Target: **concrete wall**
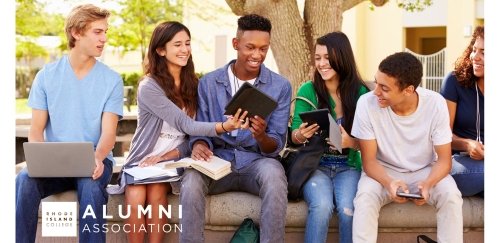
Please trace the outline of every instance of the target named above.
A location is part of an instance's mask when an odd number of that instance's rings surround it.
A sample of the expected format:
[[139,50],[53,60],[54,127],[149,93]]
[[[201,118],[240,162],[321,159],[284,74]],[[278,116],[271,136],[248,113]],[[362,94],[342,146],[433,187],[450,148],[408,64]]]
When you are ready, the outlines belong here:
[[453,64],[463,52],[469,43],[475,26],[484,23],[484,20],[476,19],[476,3],[481,1],[469,0],[448,0],[447,33],[447,42],[446,65],[447,70],[452,71],[454,66]]
[[[192,42],[192,53],[196,71],[206,73],[214,70],[225,64],[229,61],[236,58],[236,52],[232,47],[232,38],[235,37],[237,26],[237,20],[239,16],[234,15],[227,4],[224,0],[213,0],[205,3],[209,5],[208,9],[213,9],[210,7],[219,7],[219,12],[215,13],[208,20],[200,18],[199,13],[199,8],[195,8],[188,6],[184,9],[184,14],[185,18],[183,22],[191,31]],[[278,70],[271,50],[269,50],[264,63],[270,69],[277,72]]]
[[382,7],[375,7],[373,11],[369,9],[369,2],[362,3],[344,13],[343,31],[348,35],[353,46],[359,69],[363,78],[369,80],[373,80],[373,77],[381,60],[394,52],[403,51],[406,46],[406,35],[412,33],[406,33],[406,27],[446,27],[446,58],[445,62],[446,72],[452,71],[454,61],[459,57],[468,44],[471,37],[467,31],[468,30],[472,31],[476,25],[484,24],[482,0],[434,0],[433,5],[418,13],[409,13],[402,9],[398,8],[395,1],[390,1]]
[[[372,80],[380,61],[392,53],[404,50],[407,36],[406,27],[446,27],[446,72],[452,71],[455,60],[459,57],[469,42],[471,32],[477,24],[484,24],[483,15],[483,0],[434,0],[432,6],[427,8],[422,13],[409,13],[397,7],[396,1],[390,1],[382,7],[376,7],[370,11],[368,0],[343,13],[343,31],[347,34],[351,42],[361,75],[366,80]],[[235,34],[237,17],[233,14],[224,0],[214,0],[206,3],[219,9],[217,13],[213,13],[209,19],[199,18],[200,12],[211,12],[213,8],[201,9],[187,6],[184,13],[185,17],[184,24],[190,28],[192,35],[192,52],[196,71],[206,73],[219,67],[236,56],[231,44],[231,40]],[[130,71],[142,71],[140,52],[130,52],[121,57],[112,47],[107,46],[101,59],[107,64],[119,72]],[[278,71],[272,52],[269,51],[265,63],[271,70]],[[302,13],[304,0],[297,0]]]
[[[368,80],[372,80],[380,61],[387,56],[395,52],[402,51],[404,46],[404,34],[402,30],[402,11],[396,5],[395,1],[391,1],[382,7],[370,11],[368,2],[364,2],[344,13],[343,31],[347,33],[352,43],[358,66],[363,79]],[[355,30],[348,30],[355,27]]]

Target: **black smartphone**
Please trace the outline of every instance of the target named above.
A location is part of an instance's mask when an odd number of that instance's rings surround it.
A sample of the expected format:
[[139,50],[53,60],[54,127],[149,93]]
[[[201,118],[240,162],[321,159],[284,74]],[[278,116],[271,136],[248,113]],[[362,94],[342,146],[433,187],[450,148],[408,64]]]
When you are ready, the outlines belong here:
[[400,191],[399,190],[396,194],[397,196],[406,198],[415,199],[424,199],[424,197],[422,195],[414,193],[407,193]]

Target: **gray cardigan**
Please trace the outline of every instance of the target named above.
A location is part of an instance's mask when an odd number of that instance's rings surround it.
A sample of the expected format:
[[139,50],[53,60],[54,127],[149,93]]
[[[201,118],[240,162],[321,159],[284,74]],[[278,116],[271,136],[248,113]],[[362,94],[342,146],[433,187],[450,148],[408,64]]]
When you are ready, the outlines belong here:
[[[168,98],[156,81],[149,77],[147,77],[140,82],[138,89],[138,108],[137,127],[131,142],[130,152],[120,173],[120,184],[109,186],[107,189],[109,194],[119,194],[124,192],[125,184],[123,173],[123,168],[128,168],[133,167],[133,163],[140,161],[152,151],[157,141],[161,131],[163,122],[164,121],[178,130],[188,135],[201,136],[217,136],[214,122],[201,122],[195,121],[187,115]],[[188,139],[177,147],[181,157],[187,156],[189,151]]]

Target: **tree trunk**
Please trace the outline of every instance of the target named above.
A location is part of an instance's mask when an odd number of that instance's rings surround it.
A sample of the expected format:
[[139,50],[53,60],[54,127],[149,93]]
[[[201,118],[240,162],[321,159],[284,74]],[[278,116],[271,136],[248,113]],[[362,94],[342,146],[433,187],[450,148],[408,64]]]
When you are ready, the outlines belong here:
[[276,0],[272,1],[262,0],[249,0],[245,1],[231,0],[225,0],[235,14],[240,15],[255,13],[263,16],[269,19],[272,23],[271,48],[280,74],[287,78],[291,82],[294,96],[298,85],[309,78],[309,62],[310,50],[307,44],[306,36],[303,21],[300,16],[296,0]]
[[[233,13],[239,16],[252,13],[261,15],[269,19],[272,23],[271,48],[280,74],[287,78],[291,82],[294,96],[301,83],[312,78],[312,74],[314,61],[313,57],[315,40],[319,37],[329,32],[341,30],[343,12],[366,0],[305,0],[304,13],[304,19],[302,19],[298,8],[297,0],[226,0]],[[371,0],[374,5],[379,6],[384,4],[389,0]]]
[[329,32],[341,30],[342,22],[342,1],[320,0],[322,1],[314,0],[306,0],[304,7],[304,20],[311,30],[311,36],[312,44],[314,45],[316,39],[320,37]]

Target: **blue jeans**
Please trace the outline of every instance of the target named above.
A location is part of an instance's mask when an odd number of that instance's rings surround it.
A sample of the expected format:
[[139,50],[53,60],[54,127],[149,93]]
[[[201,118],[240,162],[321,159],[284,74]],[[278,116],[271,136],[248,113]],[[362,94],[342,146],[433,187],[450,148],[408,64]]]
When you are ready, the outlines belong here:
[[210,194],[218,194],[229,191],[242,191],[257,195],[262,199],[260,214],[260,243],[284,243],[286,210],[287,208],[287,183],[285,173],[283,167],[277,160],[269,158],[263,158],[253,161],[248,165],[240,169],[232,168],[232,173],[218,180],[213,180],[194,169],[189,169],[185,170],[181,183],[180,202],[183,208],[183,214],[180,220],[183,230],[180,235],[180,243],[197,243],[204,242],[205,210],[205,195]]
[[322,242],[326,242],[330,218],[335,208],[339,221],[339,235],[341,243],[352,243],[352,226],[354,209],[353,200],[356,194],[358,182],[360,178],[361,173],[354,168],[350,167],[345,163],[341,163],[325,165],[322,163],[309,180],[305,183],[303,191],[305,201],[308,205],[308,213],[305,232],[305,242],[317,243]]
[[[16,242],[20,243],[29,242],[35,242],[37,229],[39,205],[42,199],[48,196],[70,190],[77,190],[79,205],[79,242],[105,242],[105,234],[102,229],[102,226],[106,221],[103,217],[102,207],[107,203],[108,195],[105,189],[111,179],[112,171],[112,161],[108,159],[103,160],[104,170],[102,176],[96,180],[89,177],[81,178],[32,178],[28,176],[26,168],[19,173],[16,178]],[[88,205],[90,205],[94,211],[96,219],[90,216],[81,219]],[[99,229],[101,229],[98,233],[91,233],[94,229],[94,224],[98,224]],[[83,231],[85,225],[89,230]]]
[[471,158],[467,155],[462,155],[456,154],[452,156],[452,167],[451,174],[454,179],[456,183],[458,188],[462,194],[462,196],[472,196],[484,192],[484,160],[475,160]]

